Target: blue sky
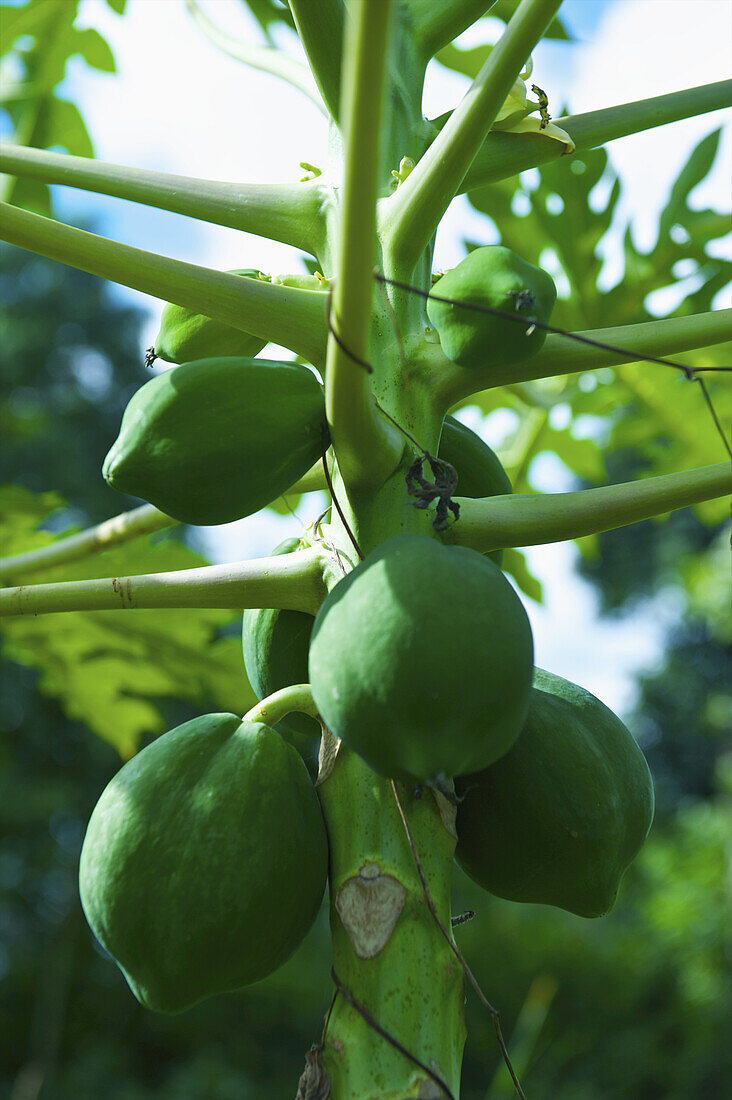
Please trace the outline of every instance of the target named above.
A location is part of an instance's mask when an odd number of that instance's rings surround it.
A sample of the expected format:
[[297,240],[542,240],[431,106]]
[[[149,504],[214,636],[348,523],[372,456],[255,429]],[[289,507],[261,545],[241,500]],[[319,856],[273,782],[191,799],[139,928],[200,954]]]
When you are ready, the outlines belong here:
[[[100,29],[114,49],[119,71],[116,77],[88,71],[81,63],[71,63],[66,86],[87,120],[98,159],[195,176],[263,182],[298,179],[300,160],[323,165],[326,154],[326,127],[312,104],[275,78],[253,72],[221,54],[200,36],[179,0],[129,0],[125,18],[116,17],[102,0],[81,0],[80,22]],[[724,0],[566,0],[561,12],[578,40],[573,44],[545,42],[534,54],[534,78],[549,92],[551,102],[580,112],[729,77],[732,5]],[[530,565],[545,583],[546,601],[542,608],[529,602],[539,665],[578,681],[622,712],[633,702],[632,672],[658,660],[664,631],[683,611],[669,599],[627,620],[598,622],[595,591],[573,576],[574,546],[560,545],[530,550]],[[298,254],[287,247],[126,202],[57,188],[60,216],[70,222],[92,216],[101,233],[137,246],[221,269],[255,265],[271,272],[300,270]],[[695,194],[696,204],[728,208],[732,157],[730,114],[720,112],[612,143],[607,151],[625,186],[618,222],[631,220],[642,245],[647,243],[673,180],[694,143],[724,121],[726,130],[715,173]],[[297,531],[298,519],[260,515],[204,534],[207,552],[219,561],[265,554],[282,538]],[[487,223],[459,199],[447,215],[438,239],[437,266],[449,267],[463,256],[463,239],[487,240]],[[245,41],[259,41],[257,26],[239,0],[203,0],[203,7],[219,25]],[[456,103],[467,82],[436,69],[426,103],[430,115]],[[116,294],[143,306],[150,317],[141,348],[154,341],[160,306],[152,299],[118,287]],[[322,498],[314,494],[298,514],[305,523],[322,509]],[[544,489],[562,489],[559,471],[550,470]],[[606,267],[612,276],[613,254],[608,254]],[[467,413],[472,428],[482,423]]]

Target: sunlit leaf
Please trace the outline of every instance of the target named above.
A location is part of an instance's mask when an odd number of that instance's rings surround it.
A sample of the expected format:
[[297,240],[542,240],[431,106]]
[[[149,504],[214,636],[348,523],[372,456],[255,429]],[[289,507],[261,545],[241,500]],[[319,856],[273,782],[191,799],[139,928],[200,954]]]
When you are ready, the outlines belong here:
[[112,73],[116,71],[114,57],[106,40],[94,28],[86,28],[75,32],[75,52],[79,53],[90,67],[106,72]]
[[[219,637],[221,630],[233,621],[227,611],[192,610],[75,613],[1,620],[4,656],[40,670],[40,690],[58,699],[68,716],[84,721],[96,734],[113,745],[124,758],[134,753],[142,736],[162,732],[163,722],[156,700],[171,697],[201,704],[201,708],[244,713],[255,700],[246,678],[238,635]],[[155,572],[201,566],[202,559],[171,538],[144,538],[78,563],[33,574],[33,583]],[[0,489],[0,543],[9,555],[54,542],[48,531],[38,531],[38,523],[63,504],[55,494],[34,495],[15,486]]]

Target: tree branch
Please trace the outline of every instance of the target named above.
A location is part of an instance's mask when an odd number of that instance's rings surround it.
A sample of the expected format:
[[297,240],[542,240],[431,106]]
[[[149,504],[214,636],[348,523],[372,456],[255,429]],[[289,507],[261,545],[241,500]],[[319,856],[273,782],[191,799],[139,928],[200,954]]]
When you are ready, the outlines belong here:
[[302,611],[315,615],[326,594],[323,553],[316,548],[295,553],[230,564],[136,576],[53,583],[0,589],[0,616],[34,615],[57,612],[171,608],[223,608],[230,609],[257,608],[279,608]]
[[320,256],[325,238],[325,220],[322,214],[324,199],[323,186],[316,181],[295,184],[249,185],[211,181],[115,165],[82,157],[55,153],[0,141],[0,171],[19,177],[38,180],[43,183],[64,185],[128,200],[258,235],[296,247],[315,256]]
[[[610,141],[677,121],[732,106],[732,79],[586,113],[558,118],[554,121],[569,134],[575,145],[575,154],[600,146]],[[560,158],[564,146],[544,136],[493,131],[487,137],[458,189],[460,193],[515,175],[524,170]],[[441,129],[446,127],[451,117],[449,113],[431,123]]]
[[344,9],[342,0],[293,0],[289,0],[289,7],[299,36],[309,62],[312,73],[327,110],[334,121],[338,122],[340,118],[341,59],[344,30]]
[[33,573],[85,558],[128,541],[178,524],[178,522],[151,505],[144,505],[135,509],[113,517],[85,530],[55,541],[47,546],[16,555],[0,558],[0,579],[6,583],[16,577],[24,577]]
[[698,469],[653,477],[639,481],[560,494],[514,495],[479,499],[457,498],[460,508],[460,517],[443,536],[445,542],[472,548],[484,553],[498,549],[543,544],[573,539],[627,525],[674,510],[732,493],[732,463],[722,463]]
[[382,234],[392,270],[408,276],[432,237],[496,118],[527,58],[560,6],[561,0],[523,0],[461,102],[407,179],[383,208]]
[[326,374],[326,407],[333,448],[346,487],[357,492],[381,484],[397,465],[404,446],[395,429],[379,414],[371,392],[368,370],[356,360],[368,361],[374,288],[373,272],[376,246],[376,205],[385,61],[391,0],[371,0],[351,6],[346,26],[344,84],[342,97],[345,170],[338,243],[337,274],[332,302],[331,323],[339,338],[329,338]]
[[257,337],[289,348],[315,365],[323,365],[326,340],[326,296],[323,292],[302,290],[215,271],[134,248],[5,204],[0,204],[0,238],[36,253],[204,314]]
[[224,32],[211,21],[200,7],[196,0],[185,0],[186,6],[193,19],[211,43],[223,52],[251,68],[276,76],[304,93],[315,105],[321,113],[327,116],[327,110],[310,70],[302,63],[273,47],[253,45],[237,40]]

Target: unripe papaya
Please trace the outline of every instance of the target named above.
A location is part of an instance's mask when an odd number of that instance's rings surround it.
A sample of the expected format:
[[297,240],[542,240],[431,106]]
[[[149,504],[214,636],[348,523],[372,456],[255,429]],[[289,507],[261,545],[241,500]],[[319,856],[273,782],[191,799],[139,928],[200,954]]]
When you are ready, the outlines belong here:
[[458,475],[458,495],[473,498],[477,498],[511,493],[512,489],[511,482],[495,452],[474,432],[454,417],[448,415],[444,420],[438,453],[438,457],[448,462],[456,468]]
[[526,612],[508,581],[493,562],[471,549],[444,546],[427,536],[408,536],[388,539],[332,589],[315,618],[309,657],[309,679],[316,705],[326,725],[377,772],[394,779],[423,782],[479,770],[507,752],[523,726],[530,697],[533,668],[532,634]]
[[[437,456],[454,466],[458,475],[457,495],[472,498],[477,498],[511,493],[512,488],[509,478],[495,452],[475,433],[455,418],[447,415],[444,422]],[[500,566],[504,552],[499,549],[486,555]]]
[[276,498],[309,469],[321,453],[325,409],[322,390],[314,375],[306,367],[291,363],[229,357],[199,360],[165,372],[149,380],[133,396],[124,412],[120,433],[105,459],[103,474],[113,489],[145,499],[181,522],[203,525],[224,523],[252,514]]
[[230,713],[201,716],[161,736],[123,766],[105,789],[90,819],[80,859],[80,894],[87,920],[100,943],[115,959],[140,1003],[158,1012],[177,1013],[212,995],[232,991],[259,980],[279,967],[303,940],[319,910],[327,875],[327,840],[318,798],[300,756],[273,731],[261,723],[245,722]]
[[[475,249],[463,261],[440,278],[433,288],[427,302],[427,315],[438,334],[442,348],[448,358],[466,368],[479,369],[522,361],[536,354],[543,345],[547,333],[539,327],[530,332],[529,321],[548,323],[556,298],[556,288],[550,276],[521,258],[504,246],[493,245]],[[461,303],[487,307],[524,319],[515,321],[507,317],[462,307]]]
[[[250,684],[260,701],[283,687],[308,682],[308,653],[314,618],[307,613],[280,609],[248,609],[243,612],[242,629],[242,644],[245,667]],[[309,769],[315,768],[321,731],[320,722],[307,715],[293,711],[275,727],[303,756]],[[300,545],[299,538],[289,538],[272,550],[272,556],[296,552]]]
[[644,842],[652,822],[654,805],[652,780],[643,753],[621,720],[588,691],[555,675],[536,669],[530,708],[524,727],[510,751],[494,764],[476,774],[465,775],[455,783],[460,797],[457,816],[458,841],[456,858],[468,875],[488,892],[514,901],[550,904],[584,917],[602,916],[612,908],[622,875]]
[[[254,357],[263,349],[266,341],[187,308],[168,302],[162,312],[159,329],[152,351],[154,356],[174,364],[185,363],[205,358],[239,356]],[[263,274],[256,269],[238,269],[228,273],[256,279]]]

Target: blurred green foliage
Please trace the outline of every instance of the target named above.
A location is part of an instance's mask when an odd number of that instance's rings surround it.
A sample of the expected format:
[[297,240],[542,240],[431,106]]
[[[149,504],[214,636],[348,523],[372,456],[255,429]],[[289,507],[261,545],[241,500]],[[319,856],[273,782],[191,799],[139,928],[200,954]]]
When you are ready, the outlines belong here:
[[[18,143],[43,149],[59,147],[73,155],[93,156],[92,141],[77,105],[58,94],[71,58],[80,57],[87,66],[110,74],[116,71],[115,61],[109,45],[99,32],[92,27],[80,28],[75,25],[79,12],[79,0],[31,0],[21,3],[0,3],[0,129],[9,131]],[[0,198],[42,213],[50,213],[50,194],[48,186],[35,181],[0,175]],[[108,6],[120,16],[124,13],[126,0],[107,0]]]

